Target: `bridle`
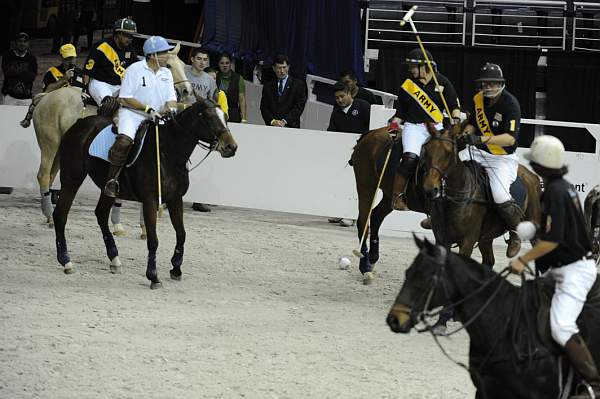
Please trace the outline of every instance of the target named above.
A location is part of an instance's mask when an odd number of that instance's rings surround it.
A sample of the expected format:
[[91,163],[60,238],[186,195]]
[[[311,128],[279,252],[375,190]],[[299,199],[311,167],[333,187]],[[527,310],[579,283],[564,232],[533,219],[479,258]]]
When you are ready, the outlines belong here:
[[[229,131],[226,125],[224,129],[219,129],[216,133],[213,131],[213,135],[211,139],[207,140],[198,139],[196,145],[201,148],[207,151],[206,155],[195,165],[189,168],[188,172],[192,171],[203,163],[208,157],[218,146],[219,140],[224,133]],[[216,105],[212,104],[212,103],[208,101],[205,107],[200,114],[203,115],[204,111],[210,108],[213,109],[217,109]]]

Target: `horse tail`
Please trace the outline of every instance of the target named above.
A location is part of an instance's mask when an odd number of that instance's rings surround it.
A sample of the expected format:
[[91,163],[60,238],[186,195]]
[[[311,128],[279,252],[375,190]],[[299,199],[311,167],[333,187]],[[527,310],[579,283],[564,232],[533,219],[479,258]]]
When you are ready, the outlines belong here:
[[112,118],[113,116],[119,108],[120,104],[117,98],[113,97],[108,97],[108,96],[103,99],[102,103],[98,109],[97,114],[101,116],[106,116]]

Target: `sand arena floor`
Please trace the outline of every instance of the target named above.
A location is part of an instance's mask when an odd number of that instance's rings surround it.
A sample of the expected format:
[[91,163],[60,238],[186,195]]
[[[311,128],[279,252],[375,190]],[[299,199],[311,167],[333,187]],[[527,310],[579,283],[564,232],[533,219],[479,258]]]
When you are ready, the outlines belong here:
[[[167,277],[175,238],[167,215],[159,221],[158,265],[164,288],[150,291],[145,275],[146,243],[137,237],[138,205],[125,203],[121,216],[130,234],[116,239],[124,269],[122,275],[110,275],[101,235],[94,216],[95,196],[79,193],[69,216],[67,238],[76,273],[65,276],[55,258],[54,231],[44,225],[35,191],[18,190],[11,195],[0,195],[0,398],[388,398],[426,398],[463,399],[473,396],[474,390],[467,373],[446,359],[428,334],[395,335],[386,327],[385,316],[403,281],[405,271],[417,252],[411,239],[382,237],[376,282],[364,287],[354,258],[350,270],[338,270],[338,256],[350,256],[357,243],[355,229],[328,224],[325,218],[222,207],[215,207],[210,214],[193,212],[187,203],[185,218],[187,235],[182,282],[174,282]],[[459,360],[466,361],[467,337],[463,333],[445,341],[450,353]],[[497,269],[506,265],[502,246],[496,247]]]

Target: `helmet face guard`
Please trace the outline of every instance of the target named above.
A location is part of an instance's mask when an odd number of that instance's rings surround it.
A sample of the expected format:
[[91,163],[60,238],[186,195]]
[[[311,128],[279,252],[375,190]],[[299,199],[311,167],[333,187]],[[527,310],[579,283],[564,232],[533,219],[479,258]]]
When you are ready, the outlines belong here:
[[[426,74],[428,70],[427,61],[423,53],[420,48],[415,48],[408,53],[403,63],[407,65],[408,72],[410,72],[413,66],[415,66],[419,68],[417,79],[421,79],[425,76],[421,76],[421,71],[420,67],[426,66]],[[437,71],[437,65],[429,51],[425,50],[427,57],[431,63],[431,67],[433,71]]]
[[500,95],[505,88],[505,84],[504,80],[500,81],[501,80],[479,80],[479,78],[476,82],[479,90],[483,92],[484,97],[489,98],[494,98]]

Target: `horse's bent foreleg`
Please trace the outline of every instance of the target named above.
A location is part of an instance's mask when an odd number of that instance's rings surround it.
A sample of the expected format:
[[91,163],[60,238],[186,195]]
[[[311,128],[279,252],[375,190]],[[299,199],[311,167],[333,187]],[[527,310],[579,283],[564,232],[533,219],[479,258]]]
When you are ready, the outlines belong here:
[[485,241],[479,241],[478,247],[480,252],[482,256],[482,264],[492,267],[495,263],[495,259],[493,251],[493,240],[487,240]]
[[384,196],[377,206],[373,210],[371,216],[369,242],[370,240],[369,251],[369,259],[372,264],[375,264],[379,258],[379,230],[384,219],[393,210],[391,205],[392,201],[391,198]]
[[158,240],[156,231],[157,204],[154,198],[146,199],[143,204],[143,209],[144,217],[147,233],[147,242],[148,254],[146,276],[151,282],[150,288],[153,289],[162,287],[162,284],[158,276],[156,265],[156,252],[158,245]]
[[68,252],[65,234],[65,227],[68,214],[77,191],[83,181],[73,181],[69,179],[61,179],[62,191],[55,209],[52,215],[54,224],[56,238],[57,258],[58,262],[64,267],[64,271],[67,275],[73,272],[73,265],[70,259]]
[[181,197],[178,197],[167,203],[170,219],[176,233],[176,244],[173,256],[172,255],[171,262],[173,268],[170,272],[171,278],[175,280],[181,280],[182,273],[180,268],[183,262],[184,249],[184,245],[186,237],[183,220],[183,202]]
[[108,224],[108,220],[110,211],[114,198],[108,197],[103,194],[100,195],[95,211],[97,222],[101,229],[103,240],[105,244],[107,256],[111,262],[110,265],[110,272],[114,274],[120,274],[122,265],[118,256],[118,250],[112,234],[110,231]]

